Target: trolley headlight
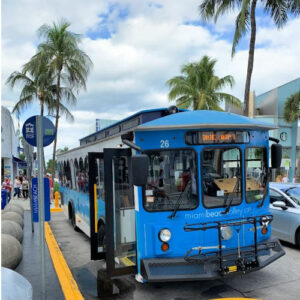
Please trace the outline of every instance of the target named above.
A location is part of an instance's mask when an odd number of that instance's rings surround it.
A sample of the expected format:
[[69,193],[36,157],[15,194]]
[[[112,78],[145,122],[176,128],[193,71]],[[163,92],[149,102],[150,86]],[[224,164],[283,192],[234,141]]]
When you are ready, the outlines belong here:
[[168,242],[170,240],[171,236],[171,231],[168,229],[162,229],[161,231],[160,229],[159,235],[159,239],[163,242]]
[[221,236],[222,240],[228,240],[232,238],[233,232],[231,228],[232,227],[226,226],[221,226],[220,231],[221,229]]

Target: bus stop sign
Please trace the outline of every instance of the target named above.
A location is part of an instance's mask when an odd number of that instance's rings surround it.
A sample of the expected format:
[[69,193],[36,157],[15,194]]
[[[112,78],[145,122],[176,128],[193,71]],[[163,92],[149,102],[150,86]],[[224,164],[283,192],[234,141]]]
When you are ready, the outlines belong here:
[[[23,136],[26,141],[31,145],[36,147],[37,145],[37,129],[36,122],[37,116],[33,116],[28,119],[25,122],[22,129]],[[55,138],[56,133],[55,128],[53,124],[48,118],[44,117],[42,117],[43,131],[43,147],[47,146],[51,144]]]
[[[32,178],[32,210],[33,222],[39,222],[39,216],[38,197],[38,179],[36,178]],[[50,221],[50,185],[49,180],[48,178],[44,178],[44,201],[45,217],[45,221]]]

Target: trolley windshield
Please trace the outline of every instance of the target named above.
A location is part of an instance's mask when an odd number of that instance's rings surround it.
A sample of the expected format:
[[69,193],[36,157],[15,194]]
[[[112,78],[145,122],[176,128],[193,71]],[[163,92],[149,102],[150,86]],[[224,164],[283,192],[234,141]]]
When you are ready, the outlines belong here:
[[149,211],[163,211],[172,210],[176,208],[179,210],[190,210],[196,208],[198,205],[198,183],[196,156],[195,151],[190,149],[175,149],[173,150],[168,150],[148,151],[145,153],[149,156],[150,162],[149,167],[148,182],[145,189],[144,200],[144,208]]
[[202,152],[202,180],[203,202],[204,207],[210,208],[226,206],[229,202],[232,205],[240,204],[242,200],[241,193],[242,182],[241,177],[241,153],[239,148],[227,148],[204,148]]

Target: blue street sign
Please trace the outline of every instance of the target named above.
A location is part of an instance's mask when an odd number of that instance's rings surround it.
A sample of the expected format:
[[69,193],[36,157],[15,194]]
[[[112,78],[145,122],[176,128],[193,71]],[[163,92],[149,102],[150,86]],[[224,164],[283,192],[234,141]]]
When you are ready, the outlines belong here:
[[[37,145],[37,133],[36,120],[37,116],[33,116],[26,120],[23,126],[22,131],[23,136],[26,141],[31,145],[36,147]],[[53,124],[48,118],[44,117],[41,118],[43,118],[42,123],[43,121],[43,147],[47,146],[51,144],[55,138],[56,132],[55,133],[55,128]]]
[[[33,222],[39,222],[39,218],[38,201],[38,179],[33,177],[32,182],[32,208]],[[50,185],[49,180],[48,178],[44,178],[44,197],[45,217],[45,221],[50,221]]]

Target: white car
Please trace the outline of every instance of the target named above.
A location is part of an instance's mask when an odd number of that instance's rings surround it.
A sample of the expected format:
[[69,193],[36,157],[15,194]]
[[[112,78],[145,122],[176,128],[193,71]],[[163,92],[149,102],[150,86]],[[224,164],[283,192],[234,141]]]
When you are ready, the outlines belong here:
[[272,234],[281,240],[289,242],[296,245],[300,247],[300,184],[290,184],[270,183],[270,211],[274,218],[272,224]]

